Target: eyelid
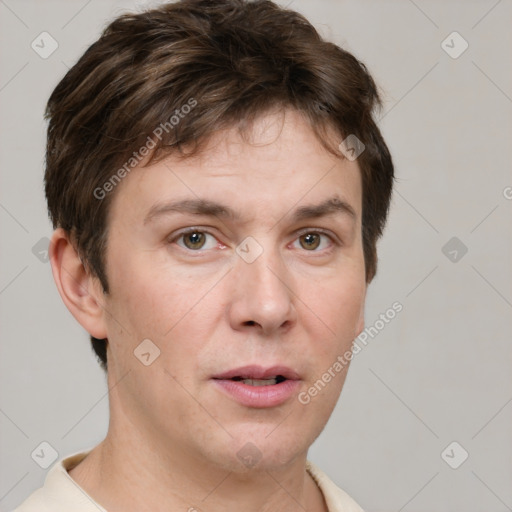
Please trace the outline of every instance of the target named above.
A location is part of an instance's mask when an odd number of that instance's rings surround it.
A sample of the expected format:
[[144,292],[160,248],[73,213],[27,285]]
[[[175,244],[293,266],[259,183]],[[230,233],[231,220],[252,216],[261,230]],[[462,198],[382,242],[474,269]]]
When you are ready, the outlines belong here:
[[[217,240],[219,244],[224,245],[212,231],[208,228],[197,226],[191,226],[182,229],[166,238],[169,243],[174,242],[183,236],[190,233],[199,232],[211,235]],[[303,235],[311,233],[318,233],[327,236],[335,245],[341,245],[340,239],[333,233],[329,230],[315,227],[306,227],[298,230],[294,233],[294,237],[292,241],[293,242],[298,238]],[[191,252],[204,252],[206,251],[201,249],[194,251],[190,249],[185,249],[180,246],[178,247]]]
[[[176,243],[177,240],[188,234],[197,232],[206,234],[211,236],[216,239],[217,243],[225,247],[225,245],[219,240],[217,236],[208,229],[203,227],[197,226],[189,226],[191,227],[184,228],[172,234],[167,237],[167,243]],[[191,253],[196,253],[205,252],[212,249],[202,249],[194,250],[186,248],[176,244],[181,249]]]
[[184,228],[177,231],[168,236],[168,240],[172,241],[180,237],[181,236],[191,233],[197,232],[211,234],[209,235],[215,236],[209,229],[204,227],[198,226],[191,226]]
[[295,233],[297,238],[305,234],[311,233],[315,233],[322,234],[326,236],[334,243],[341,246],[341,241],[334,233],[328,230],[322,228],[308,227],[307,228],[303,228],[299,230]]

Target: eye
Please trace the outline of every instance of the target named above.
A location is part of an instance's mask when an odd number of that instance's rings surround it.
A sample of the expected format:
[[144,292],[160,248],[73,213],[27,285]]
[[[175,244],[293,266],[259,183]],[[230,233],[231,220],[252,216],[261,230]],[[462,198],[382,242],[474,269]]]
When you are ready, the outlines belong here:
[[[332,244],[333,240],[330,236],[322,232],[316,231],[310,231],[301,233],[294,243],[299,242],[301,247],[306,250],[312,252],[319,252],[324,249],[328,249]],[[331,244],[325,241],[330,240]],[[318,250],[316,249],[321,248]]]
[[196,251],[203,249],[214,249],[218,244],[217,239],[211,234],[207,232],[196,229],[191,229],[180,234],[171,241],[176,241],[177,245],[185,249]]

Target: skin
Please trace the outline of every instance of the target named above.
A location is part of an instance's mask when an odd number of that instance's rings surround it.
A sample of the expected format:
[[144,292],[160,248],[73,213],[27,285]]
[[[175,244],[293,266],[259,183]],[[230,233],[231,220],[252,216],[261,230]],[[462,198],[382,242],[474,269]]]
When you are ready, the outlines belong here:
[[[215,374],[251,363],[266,367],[282,363],[301,375],[300,391],[306,391],[327,371],[364,328],[365,275],[361,231],[362,188],[358,164],[327,153],[300,114],[291,110],[262,114],[244,140],[235,128],[217,132],[200,155],[184,159],[173,155],[153,165],[134,169],[117,187],[110,212],[106,268],[111,292],[105,296],[97,279],[85,269],[63,230],[57,229],[53,235],[50,254],[55,280],[66,306],[85,329],[96,338],[108,338],[108,373],[110,420],[107,437],[69,474],[83,489],[110,512],[194,510],[217,512],[243,507],[246,512],[309,510],[316,512],[328,510],[319,489],[305,469],[308,449],[323,429],[339,397],[346,374],[346,368],[305,406],[294,396],[283,404],[272,408],[245,407],[219,391],[210,378]],[[146,224],[143,219],[157,202],[198,197],[226,204],[241,215],[238,219],[178,213],[155,216]],[[352,206],[354,217],[341,212],[293,222],[293,213],[298,207],[318,203],[336,196]],[[253,263],[246,263],[235,250],[247,236],[252,236],[264,251]],[[143,339],[150,339],[160,350],[160,356],[146,367],[133,353]],[[246,467],[236,453],[249,442],[256,446],[262,457],[254,467]],[[202,248],[195,238],[180,236],[179,231],[189,226],[206,235]],[[322,228],[329,235],[314,236]]]

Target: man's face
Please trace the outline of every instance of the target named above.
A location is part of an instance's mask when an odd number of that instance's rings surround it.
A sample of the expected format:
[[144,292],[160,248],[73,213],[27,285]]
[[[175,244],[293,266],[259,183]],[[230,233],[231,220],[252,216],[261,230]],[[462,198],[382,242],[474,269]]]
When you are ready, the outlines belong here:
[[[120,381],[111,392],[111,425],[137,430],[163,457],[183,455],[239,472],[244,468],[240,456],[251,450],[261,469],[282,466],[304,454],[325,426],[341,391],[347,368],[338,372],[306,405],[299,400],[346,351],[363,328],[363,310],[366,287],[361,232],[362,185],[357,163],[336,158],[323,148],[301,115],[288,109],[285,116],[267,113],[254,124],[249,141],[242,139],[236,129],[219,132],[199,156],[179,159],[176,155],[148,167],[134,169],[119,185],[110,211],[107,268],[110,292],[106,298],[103,321],[108,335],[108,358],[110,386]],[[255,377],[258,369],[236,370],[248,366],[257,366],[267,378],[271,372],[288,375],[288,380],[263,387],[239,379]],[[198,202],[223,205],[212,213],[195,213]],[[176,209],[170,203],[188,201]],[[324,205],[322,212],[313,208]]]

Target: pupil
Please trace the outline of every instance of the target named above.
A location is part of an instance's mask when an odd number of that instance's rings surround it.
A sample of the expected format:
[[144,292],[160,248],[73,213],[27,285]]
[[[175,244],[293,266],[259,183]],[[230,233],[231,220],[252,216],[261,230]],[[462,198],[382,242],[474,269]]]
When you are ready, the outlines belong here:
[[303,236],[303,239],[307,247],[306,247],[301,242],[301,246],[302,244],[304,248],[310,248],[309,249],[313,248],[317,248],[319,245],[319,235],[317,234],[307,234]]
[[204,236],[202,233],[198,232],[192,232],[194,233],[189,233],[185,239],[187,241],[191,243],[186,243],[186,245],[190,248],[200,248],[204,243]]

